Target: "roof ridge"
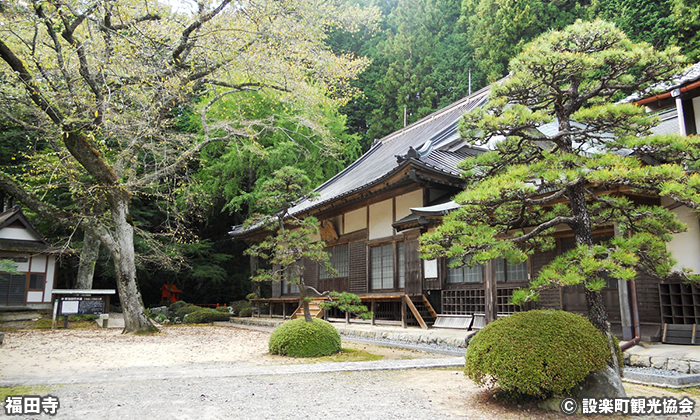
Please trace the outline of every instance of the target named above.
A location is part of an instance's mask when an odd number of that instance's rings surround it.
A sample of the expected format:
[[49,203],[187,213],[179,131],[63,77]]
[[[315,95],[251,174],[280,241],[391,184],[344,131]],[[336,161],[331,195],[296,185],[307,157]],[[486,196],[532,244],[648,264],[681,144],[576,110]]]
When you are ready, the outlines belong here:
[[492,85],[489,85],[441,109],[436,111],[401,129],[391,133],[379,140],[378,143],[384,143],[393,140],[393,139],[417,128],[424,124],[452,111],[460,106],[476,101],[480,99],[489,92]]

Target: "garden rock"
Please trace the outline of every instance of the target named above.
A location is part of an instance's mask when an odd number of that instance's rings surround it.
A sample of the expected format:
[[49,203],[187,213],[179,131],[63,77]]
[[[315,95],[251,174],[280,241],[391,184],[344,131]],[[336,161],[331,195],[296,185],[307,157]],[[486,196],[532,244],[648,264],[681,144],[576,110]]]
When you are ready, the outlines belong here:
[[603,369],[593,372],[587,376],[581,384],[577,386],[576,395],[579,398],[624,398],[626,395],[621,379],[614,369],[609,366]]
[[169,310],[167,306],[162,306],[160,307],[155,307],[150,309],[151,314],[155,316],[157,314],[163,314],[165,317],[169,317]]

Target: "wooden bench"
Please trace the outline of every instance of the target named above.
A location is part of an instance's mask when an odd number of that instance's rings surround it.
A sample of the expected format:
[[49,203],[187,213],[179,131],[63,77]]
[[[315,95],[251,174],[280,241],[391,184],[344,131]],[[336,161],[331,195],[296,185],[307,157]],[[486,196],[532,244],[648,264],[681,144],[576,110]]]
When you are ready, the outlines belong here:
[[697,324],[664,324],[663,329],[662,342],[666,344],[698,345],[700,345],[700,340],[696,340]]

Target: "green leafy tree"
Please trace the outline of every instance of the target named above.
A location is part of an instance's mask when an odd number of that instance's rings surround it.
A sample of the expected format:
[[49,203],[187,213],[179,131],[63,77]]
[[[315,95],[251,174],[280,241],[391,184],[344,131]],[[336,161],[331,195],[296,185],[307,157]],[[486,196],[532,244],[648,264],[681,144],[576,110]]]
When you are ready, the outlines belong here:
[[672,0],[596,0],[590,7],[590,12],[599,18],[615,23],[617,27],[628,35],[632,41],[646,42],[657,48],[664,48],[674,43],[676,29],[672,17]]
[[490,81],[499,79],[507,74],[508,62],[520,52],[525,44],[549,29],[560,29],[585,16],[587,3],[569,0],[560,1],[526,0],[463,0],[460,24],[461,30],[466,33],[466,41],[474,50],[474,59],[478,67],[477,78],[480,83],[485,82],[484,77]]
[[[352,29],[375,24],[375,11],[323,1],[203,1],[190,13],[173,13],[159,2],[140,0],[82,2],[81,0],[13,2],[0,13],[0,105],[15,123],[34,131],[48,142],[57,162],[49,175],[70,183],[69,194],[90,196],[90,203],[105,203],[105,212],[96,215],[81,208],[59,208],[46,198],[51,186],[44,191],[32,189],[12,174],[0,170],[0,188],[44,218],[70,228],[79,227],[99,238],[113,260],[116,283],[125,319],[125,332],[153,331],[147,318],[136,277],[132,198],[140,194],[168,193],[190,170],[202,148],[214,142],[226,142],[249,135],[262,122],[252,119],[225,120],[209,112],[219,100],[253,90],[275,90],[284,94],[284,100],[315,111],[330,98],[342,102],[354,93],[349,83],[368,63],[351,55],[336,55],[324,44],[330,27]],[[193,109],[200,118],[202,133],[181,132],[174,129],[184,109]]]
[[260,258],[273,265],[271,269],[261,269],[253,279],[255,281],[279,281],[286,280],[290,283],[298,285],[300,303],[304,309],[305,321],[312,322],[306,293],[310,288],[305,282],[303,261],[307,260],[313,263],[328,261],[328,255],[324,250],[326,244],[322,241],[313,242],[313,236],[318,234],[318,221],[315,217],[297,218],[289,213],[289,209],[299,200],[306,197],[313,198],[309,178],[299,169],[292,167],[283,167],[273,173],[272,177],[263,183],[259,200],[265,213],[253,216],[246,221],[245,226],[265,229],[269,232],[264,239],[246,250],[246,254]]
[[330,300],[319,303],[319,307],[325,310],[329,309],[336,308],[346,313],[346,322],[349,322],[350,314],[358,316],[363,319],[368,319],[372,318],[373,314],[365,305],[362,305],[360,297],[352,293],[346,292],[340,293],[336,291],[331,291],[329,295]]
[[676,43],[682,50],[692,61],[696,61],[700,60],[700,2],[697,0],[671,0],[672,9],[673,27],[675,31],[674,36]]
[[13,274],[18,274],[17,267],[16,263],[12,260],[0,259],[0,272],[5,272]]
[[[556,226],[566,226],[573,232],[576,247],[560,256],[543,268],[527,289],[513,296],[517,304],[536,297],[540,288],[583,284],[591,322],[610,337],[607,312],[601,293],[606,278],[630,280],[640,271],[657,276],[667,276],[674,265],[665,244],[684,227],[671,211],[661,206],[641,205],[624,195],[612,193],[616,188],[630,188],[631,192],[667,196],[696,207],[698,175],[685,170],[688,164],[697,160],[699,138],[674,136],[648,137],[649,130],[658,121],[633,104],[612,105],[609,100],[621,91],[640,89],[676,73],[683,58],[675,47],[660,52],[645,44],[634,44],[612,24],[601,21],[579,22],[562,30],[549,32],[529,44],[510,64],[512,76],[492,88],[489,103],[481,110],[465,115],[461,132],[467,142],[480,145],[489,144],[494,149],[464,162],[465,190],[454,198],[462,207],[448,215],[436,230],[421,237],[422,254],[425,258],[455,257],[454,265],[463,265],[467,255],[469,264],[483,264],[495,258],[505,258],[512,263],[523,262],[536,251],[552,249],[554,245],[552,234]],[[616,225],[621,233],[610,240],[594,244],[593,231],[598,227]],[[554,125],[554,134],[546,136],[538,128],[545,124]],[[647,165],[644,156],[656,158],[661,164]]]

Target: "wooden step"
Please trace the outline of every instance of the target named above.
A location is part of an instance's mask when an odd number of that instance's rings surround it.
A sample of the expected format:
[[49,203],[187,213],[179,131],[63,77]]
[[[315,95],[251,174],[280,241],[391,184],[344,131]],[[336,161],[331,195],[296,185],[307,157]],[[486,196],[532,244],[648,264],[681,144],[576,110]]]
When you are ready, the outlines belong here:
[[[309,302],[309,312],[312,318],[323,318],[324,312],[318,305],[319,302],[323,301],[323,299],[315,299]],[[303,306],[299,305],[291,317],[293,319],[304,317],[304,313]]]

